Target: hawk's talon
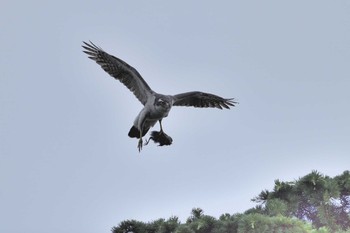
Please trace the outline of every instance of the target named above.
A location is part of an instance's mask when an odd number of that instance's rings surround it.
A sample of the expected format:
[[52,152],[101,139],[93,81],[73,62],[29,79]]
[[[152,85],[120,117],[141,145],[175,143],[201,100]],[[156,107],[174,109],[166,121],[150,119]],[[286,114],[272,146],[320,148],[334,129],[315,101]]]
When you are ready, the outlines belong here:
[[151,137],[148,139],[146,139],[144,144],[142,145],[147,146],[152,138]]

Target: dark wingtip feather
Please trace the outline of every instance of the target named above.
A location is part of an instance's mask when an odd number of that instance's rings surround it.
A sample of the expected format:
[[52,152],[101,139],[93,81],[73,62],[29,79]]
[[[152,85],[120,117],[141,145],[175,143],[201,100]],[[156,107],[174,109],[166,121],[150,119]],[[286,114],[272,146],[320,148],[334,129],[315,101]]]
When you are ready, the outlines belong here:
[[239,103],[235,101],[234,102],[234,98],[229,98],[231,99],[226,99],[225,102],[225,104],[232,106],[236,106],[234,105]]
[[83,48],[88,51],[95,52],[99,51],[103,51],[104,50],[100,47],[94,44],[93,42],[89,41],[89,43],[88,43],[84,41],[83,40],[83,44],[86,44],[81,46],[83,47]]
[[101,52],[105,52],[100,47],[96,46],[93,42],[89,41],[91,43],[88,43],[84,41],[83,40],[83,44],[82,46],[84,50],[82,51],[86,54],[89,55],[88,57],[93,60],[97,61],[98,54]]

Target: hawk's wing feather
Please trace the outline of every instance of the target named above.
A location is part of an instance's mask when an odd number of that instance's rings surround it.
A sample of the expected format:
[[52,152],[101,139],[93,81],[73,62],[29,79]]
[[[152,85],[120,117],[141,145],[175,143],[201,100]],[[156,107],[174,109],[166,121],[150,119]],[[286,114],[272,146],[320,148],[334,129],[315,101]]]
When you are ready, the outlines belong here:
[[144,105],[146,104],[148,97],[154,93],[153,91],[138,72],[137,70],[122,60],[109,54],[99,47],[94,44],[90,40],[90,43],[82,42],[86,45],[81,46],[86,50],[82,51],[90,56],[88,57],[93,60],[102,67],[103,71],[104,70],[113,77],[121,82],[131,91],[132,91],[139,101]]
[[226,99],[219,96],[217,96],[213,94],[196,91],[192,91],[194,92],[190,92],[178,94],[173,96],[173,106],[190,106],[202,108],[205,108],[209,107],[222,109],[223,108],[229,109],[231,105],[232,106],[235,106],[236,102],[232,99]]

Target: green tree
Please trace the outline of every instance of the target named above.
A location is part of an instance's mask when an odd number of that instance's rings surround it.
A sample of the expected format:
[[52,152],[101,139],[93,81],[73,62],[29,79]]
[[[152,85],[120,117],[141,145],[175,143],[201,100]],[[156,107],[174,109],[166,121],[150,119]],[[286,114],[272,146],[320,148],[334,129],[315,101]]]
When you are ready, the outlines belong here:
[[187,220],[188,223],[195,221],[199,219],[200,219],[203,214],[203,210],[200,208],[193,208],[191,212],[191,215]]
[[159,231],[159,230],[164,223],[166,221],[162,218],[159,219],[146,224],[146,232],[149,233],[158,233]]
[[252,200],[261,204],[250,212],[266,214],[272,216],[282,215],[288,217],[296,217],[302,220],[309,220],[316,228],[327,227],[333,232],[339,229],[345,230],[349,228],[349,196],[350,176],[348,171],[344,172],[341,176],[331,178],[313,170],[311,173],[292,182],[282,182],[276,179],[273,191],[264,190],[256,197]]
[[219,221],[217,221],[216,229],[215,229],[214,233],[237,233],[239,220],[244,214],[237,214],[231,215],[227,213],[225,214],[224,214],[219,217]]
[[285,216],[271,217],[260,214],[250,214],[242,216],[239,222],[238,229],[237,233],[271,233],[275,232],[286,233],[309,233],[312,229],[311,225],[309,225],[304,222],[300,220],[284,217]]
[[180,224],[180,222],[178,218],[179,217],[173,216],[166,221],[162,222],[159,227],[157,233],[166,233],[175,232],[175,231],[178,227]]
[[341,175],[334,177],[335,182],[338,184],[339,190],[339,198],[332,201],[335,203],[335,210],[337,214],[336,224],[340,226],[342,230],[345,230],[350,228],[350,220],[349,216],[350,210],[350,172],[348,171],[344,171]]
[[175,233],[195,233],[195,231],[194,231],[187,225],[181,225],[176,229]]
[[197,233],[209,233],[213,231],[215,229],[217,221],[214,217],[206,215],[204,215],[204,213],[202,209],[200,208],[193,208],[191,212],[191,216],[187,219],[187,223],[192,230]]
[[127,221],[123,221],[116,227],[112,228],[112,232],[115,233],[126,233],[130,232],[137,233],[148,233],[146,229],[146,224],[142,222],[134,220],[125,220]]
[[145,223],[134,220],[129,220],[123,221],[116,227],[112,228],[112,233],[125,233],[129,232],[138,233],[265,233],[350,233],[350,171],[345,171],[340,175],[333,178],[324,175],[316,171],[310,173],[292,182],[284,182],[279,180],[275,180],[273,191],[265,190],[252,200],[259,203],[256,207],[248,210],[241,214],[230,215],[228,213],[221,215],[219,219],[204,214],[204,211],[200,208],[193,208],[190,216],[184,224],[181,224],[179,220],[176,216],[171,217],[166,220],[161,218],[152,222]]

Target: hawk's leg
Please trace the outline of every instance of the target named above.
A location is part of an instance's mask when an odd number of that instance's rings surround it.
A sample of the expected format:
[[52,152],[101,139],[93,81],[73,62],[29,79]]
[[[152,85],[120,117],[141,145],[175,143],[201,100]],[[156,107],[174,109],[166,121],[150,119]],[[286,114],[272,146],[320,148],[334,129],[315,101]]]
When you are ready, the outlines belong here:
[[142,135],[142,130],[140,130],[140,138],[138,143],[138,147],[139,153],[142,149],[143,144]]
[[162,122],[161,124],[162,120],[159,120],[160,128],[160,133],[163,133]]

